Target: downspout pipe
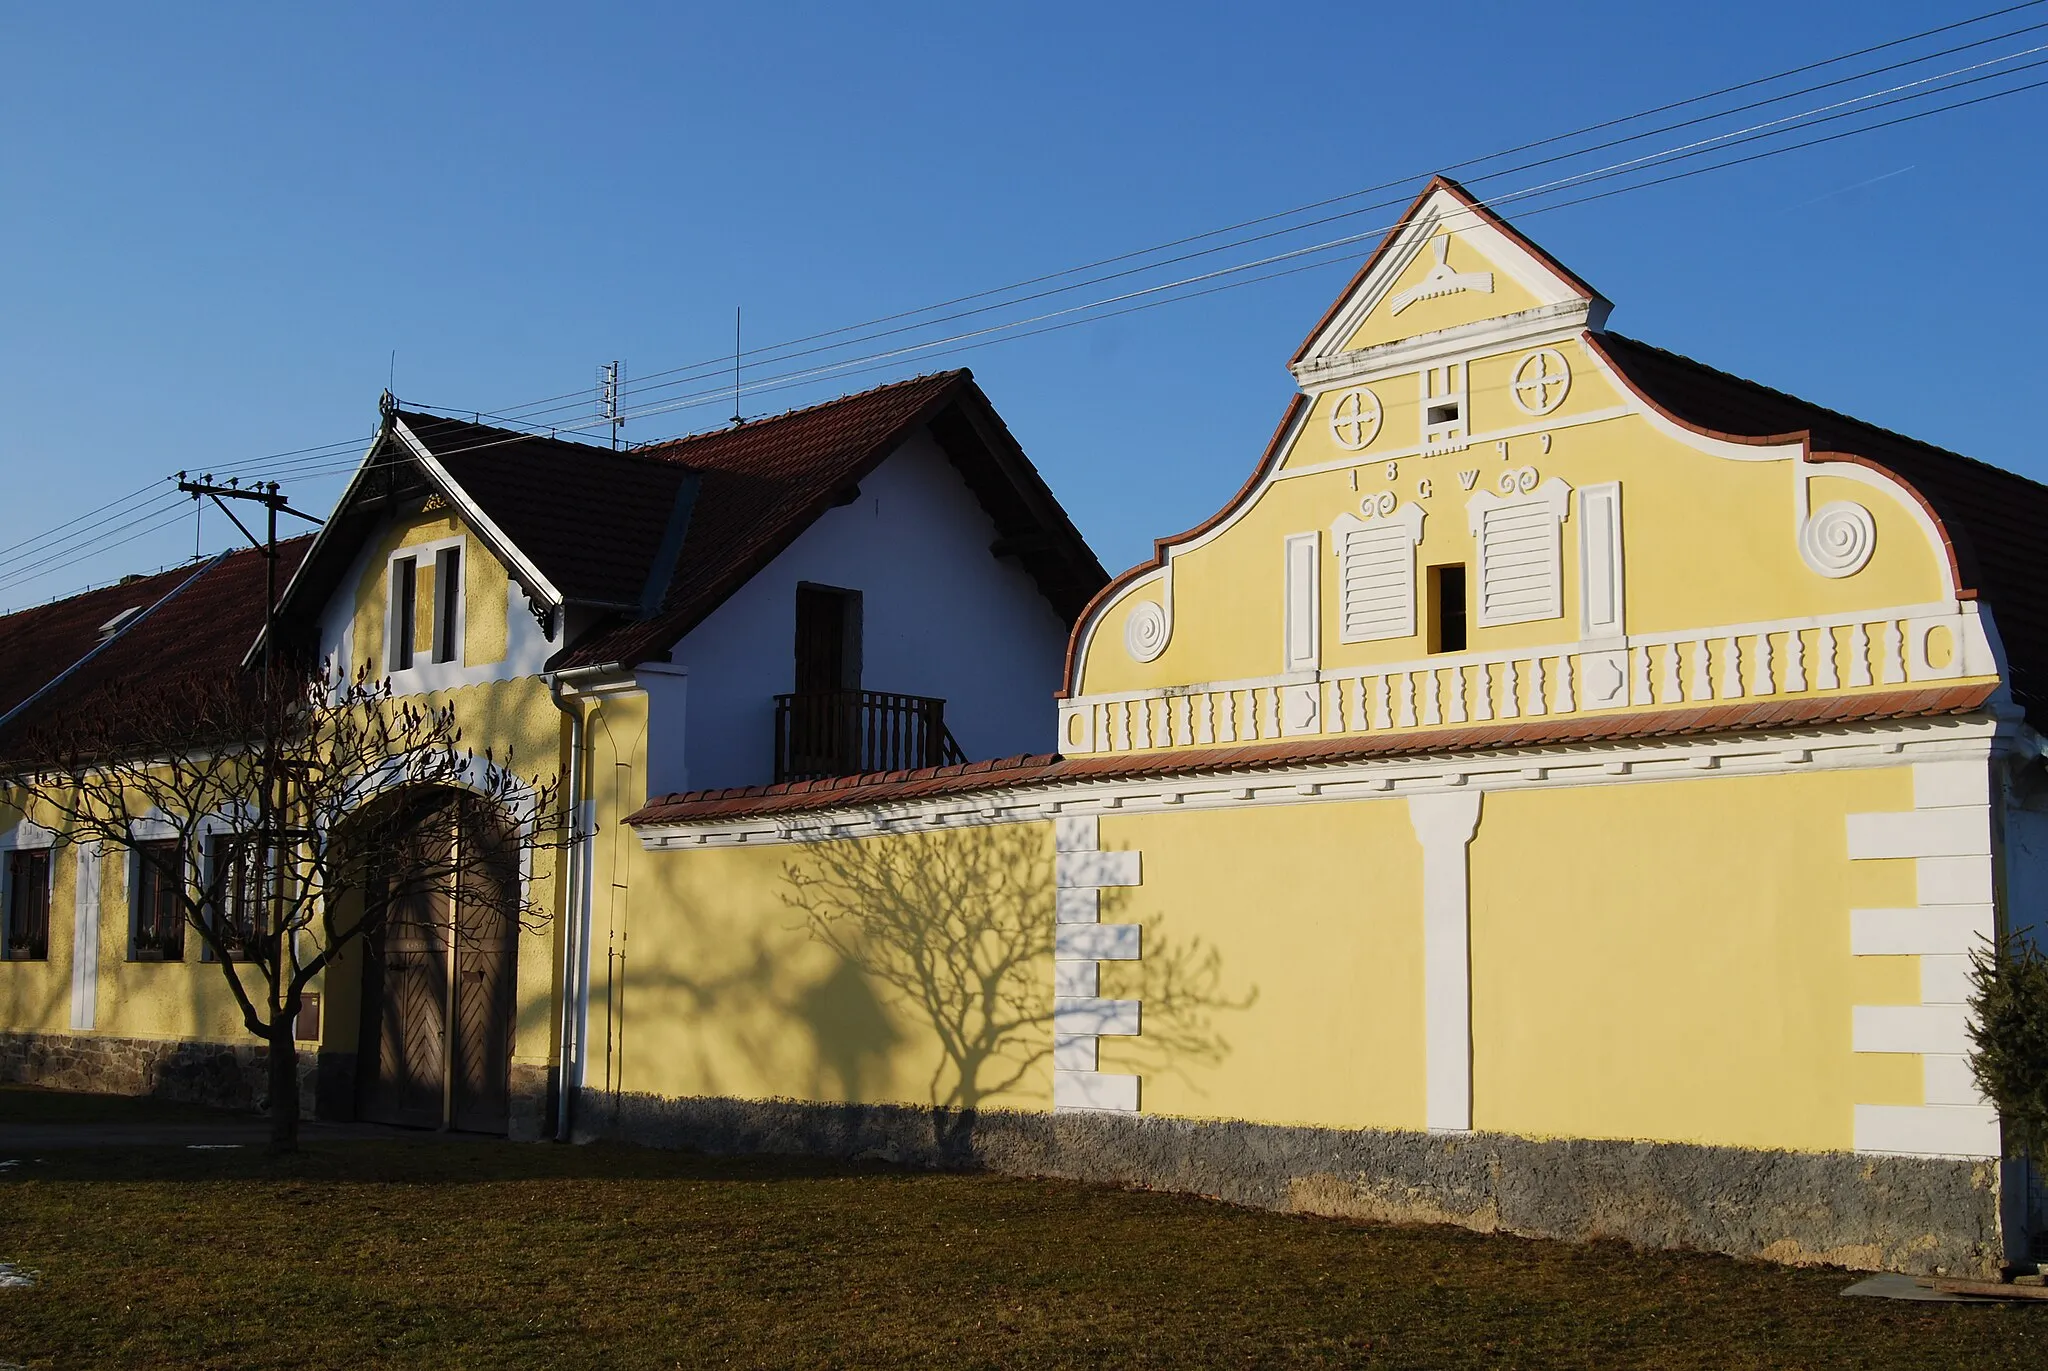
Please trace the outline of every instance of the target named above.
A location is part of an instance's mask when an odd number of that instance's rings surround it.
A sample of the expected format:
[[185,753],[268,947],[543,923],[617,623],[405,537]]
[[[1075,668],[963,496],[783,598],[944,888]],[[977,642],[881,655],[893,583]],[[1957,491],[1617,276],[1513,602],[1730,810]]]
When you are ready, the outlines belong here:
[[568,886],[563,903],[562,988],[558,1042],[557,1093],[554,1140],[569,1142],[573,1123],[571,1063],[580,1059],[579,986],[583,936],[590,913],[587,892],[588,844],[592,836],[579,831],[586,802],[587,734],[583,705],[565,698],[564,689],[577,681],[612,675],[621,669],[616,663],[558,671],[549,675],[550,699],[569,720],[569,811],[572,834],[566,866]]

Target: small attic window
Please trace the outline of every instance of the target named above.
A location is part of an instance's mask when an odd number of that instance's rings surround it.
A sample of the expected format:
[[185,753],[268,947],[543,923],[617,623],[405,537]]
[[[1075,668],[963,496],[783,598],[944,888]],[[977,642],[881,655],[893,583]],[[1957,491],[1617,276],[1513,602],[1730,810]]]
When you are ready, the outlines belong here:
[[1460,419],[1460,406],[1458,402],[1452,401],[1444,404],[1433,405],[1427,410],[1426,424],[1432,428],[1454,424]]
[[122,610],[100,626],[98,633],[101,641],[106,641],[129,625],[142,611],[142,606],[132,606]]

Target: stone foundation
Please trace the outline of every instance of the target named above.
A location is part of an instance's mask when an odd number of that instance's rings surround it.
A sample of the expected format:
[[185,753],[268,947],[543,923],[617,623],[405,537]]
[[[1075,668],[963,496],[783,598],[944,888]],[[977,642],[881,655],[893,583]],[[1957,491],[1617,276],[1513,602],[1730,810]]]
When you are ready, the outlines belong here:
[[540,1141],[554,1138],[555,1124],[551,1108],[553,1097],[553,1071],[551,1066],[514,1063],[510,1066],[508,1136],[512,1141]]
[[579,1092],[576,1135],[722,1153],[810,1154],[1181,1191],[1266,1209],[1393,1222],[1429,1222],[1563,1240],[1620,1239],[1643,1247],[1696,1249],[1797,1264],[1827,1264],[1928,1274],[1992,1275],[2002,1260],[1999,1163],[1764,1151],[1694,1145],[1319,1129],[1086,1112],[949,1114],[914,1107],[613,1095]]
[[[99,1093],[142,1096],[241,1110],[257,1110],[267,1095],[267,1048],[259,1043],[227,1043],[138,1039],[95,1034],[31,1033],[0,1030],[0,1081]],[[308,1046],[300,1051],[298,1066],[301,1112],[312,1118],[321,1095],[318,1084],[324,1060]]]

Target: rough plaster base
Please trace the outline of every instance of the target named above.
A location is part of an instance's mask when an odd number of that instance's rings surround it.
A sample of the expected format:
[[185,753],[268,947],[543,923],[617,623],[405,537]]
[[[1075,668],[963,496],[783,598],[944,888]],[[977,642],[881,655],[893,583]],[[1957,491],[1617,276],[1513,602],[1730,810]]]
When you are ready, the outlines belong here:
[[[222,1043],[136,1039],[94,1034],[31,1033],[0,1030],[0,1081],[99,1093],[144,1096],[234,1109],[255,1110],[267,1095],[267,1048],[259,1043]],[[300,1104],[303,1117],[312,1117],[324,1093],[318,1084],[327,1059],[308,1046],[300,1050],[298,1064]]]
[[1823,1263],[1926,1274],[1992,1274],[2001,1260],[1997,1163],[1781,1152],[1689,1145],[1323,1129],[1079,1112],[950,1114],[911,1107],[603,1094],[579,1091],[576,1135],[723,1153],[797,1153],[1069,1179],[1194,1193],[1265,1209],[1397,1222],[1429,1222],[1566,1240],[1612,1238],[1652,1248],[1689,1248],[1798,1264]]

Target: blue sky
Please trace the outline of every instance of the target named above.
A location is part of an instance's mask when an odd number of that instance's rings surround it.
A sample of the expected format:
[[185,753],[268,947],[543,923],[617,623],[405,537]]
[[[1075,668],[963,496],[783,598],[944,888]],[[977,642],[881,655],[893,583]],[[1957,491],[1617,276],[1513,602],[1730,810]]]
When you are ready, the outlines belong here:
[[[1403,177],[1403,187],[1338,209],[1412,195],[1424,171],[1992,9],[1994,4],[1516,4],[1220,6],[13,6],[0,13],[0,470],[0,606],[22,605],[192,554],[192,520],[94,550],[21,542],[165,475],[368,436],[388,373],[403,400],[486,410],[589,388],[597,363],[624,357],[630,379],[728,353],[736,304],[752,347],[859,322]],[[2048,89],[1761,162],[1548,213],[1509,212],[1526,232],[1614,299],[1616,329],[2039,478],[2048,472],[2031,420],[2048,283],[2038,265]],[[1319,269],[967,352],[919,355],[746,398],[748,414],[771,412],[916,371],[968,364],[1112,571],[1215,510],[1250,472],[1290,393],[1284,361],[1370,247],[1360,242]],[[2048,29],[1764,112],[1772,115],[2048,41]],[[633,441],[718,426],[723,401],[635,419]],[[1891,54],[1890,59],[2048,21],[2047,5]],[[1279,248],[1386,227],[1383,208],[1280,241]],[[899,344],[1097,297],[1105,287],[895,340]],[[323,509],[342,478],[288,468],[299,501]],[[1543,179],[1534,171],[1478,185],[1494,195]],[[1258,255],[1250,246],[1181,269],[1212,269]],[[133,510],[79,524],[110,530]]]

